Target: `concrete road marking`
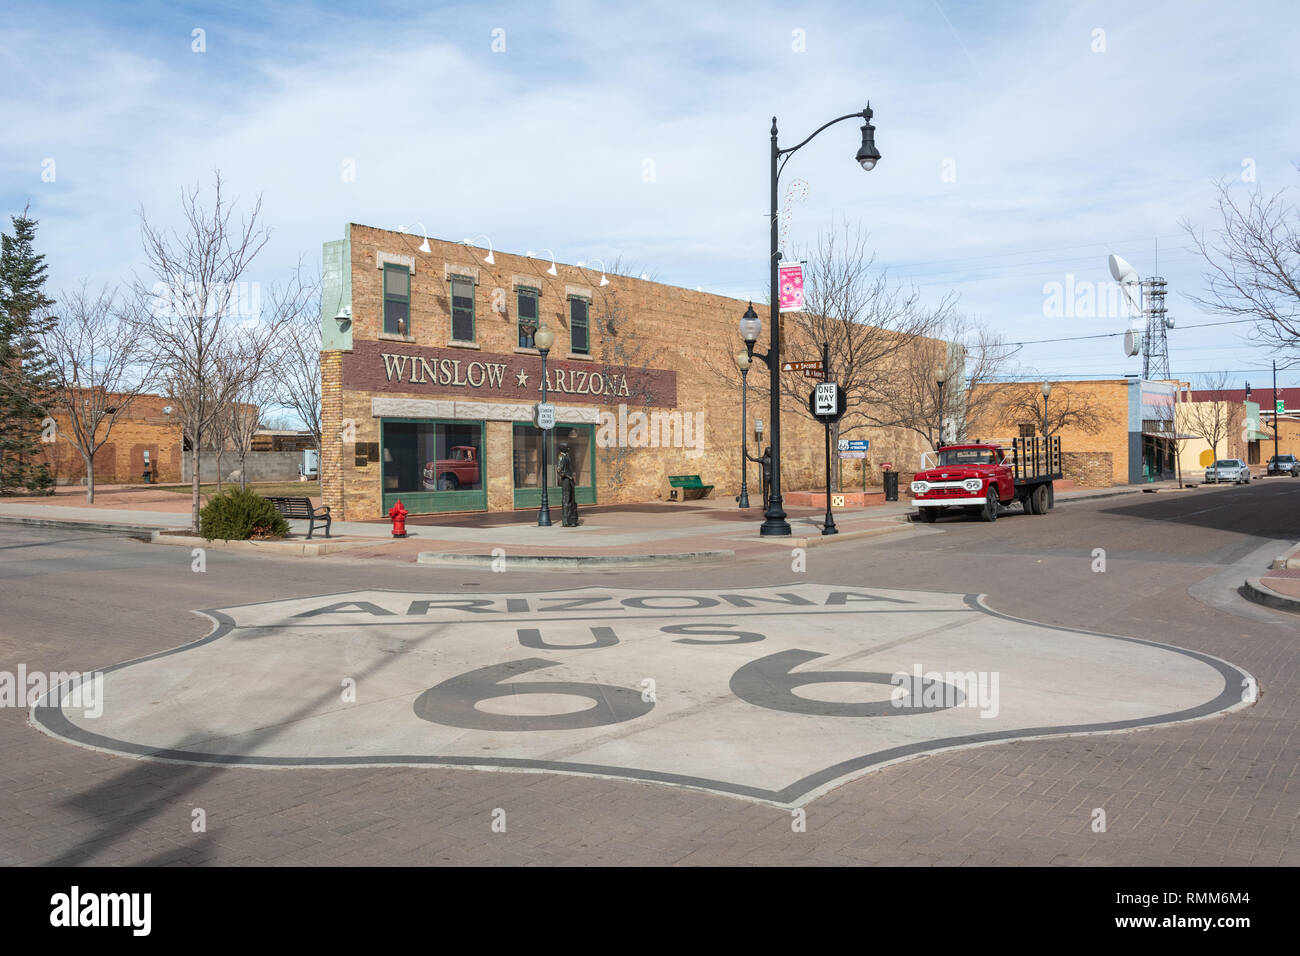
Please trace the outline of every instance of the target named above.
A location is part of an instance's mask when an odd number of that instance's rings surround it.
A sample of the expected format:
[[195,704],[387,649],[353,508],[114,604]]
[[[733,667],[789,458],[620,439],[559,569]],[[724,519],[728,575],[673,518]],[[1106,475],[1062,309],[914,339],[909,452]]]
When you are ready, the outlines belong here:
[[874,768],[940,750],[1039,736],[1115,731],[1193,719],[1245,706],[1243,687],[1254,680],[1238,667],[1201,653],[1141,640],[1036,624],[996,613],[972,595],[800,583],[772,588],[667,590],[591,587],[542,592],[467,595],[366,590],[207,610],[216,629],[198,642],[105,670],[101,717],[60,707],[53,692],[31,710],[35,726],[78,745],[147,759],[240,766],[428,765],[596,775],[702,789],[789,807]]

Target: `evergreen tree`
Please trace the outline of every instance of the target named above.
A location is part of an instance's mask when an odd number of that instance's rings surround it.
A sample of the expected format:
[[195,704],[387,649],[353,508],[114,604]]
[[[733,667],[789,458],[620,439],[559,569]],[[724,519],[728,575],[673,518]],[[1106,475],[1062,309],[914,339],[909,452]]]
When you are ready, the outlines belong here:
[[43,293],[47,267],[43,256],[33,249],[38,221],[28,216],[28,208],[11,219],[13,234],[0,233],[0,494],[20,492],[47,492],[53,483],[40,451],[41,424],[53,385],[53,369],[38,343],[37,336],[54,322],[48,310],[55,302]]

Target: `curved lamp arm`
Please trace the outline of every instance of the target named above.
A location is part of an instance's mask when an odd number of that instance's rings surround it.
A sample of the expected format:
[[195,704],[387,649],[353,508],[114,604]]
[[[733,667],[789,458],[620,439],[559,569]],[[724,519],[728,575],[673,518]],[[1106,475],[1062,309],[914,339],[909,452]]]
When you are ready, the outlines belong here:
[[[778,170],[778,180],[781,171],[791,155],[803,147],[823,131],[831,126],[848,119],[859,118],[870,121],[870,106],[863,110],[842,116],[827,122],[817,129],[805,139],[793,147],[782,149],[778,148],[777,155],[783,157]],[[775,116],[773,122],[773,133],[776,132]]]

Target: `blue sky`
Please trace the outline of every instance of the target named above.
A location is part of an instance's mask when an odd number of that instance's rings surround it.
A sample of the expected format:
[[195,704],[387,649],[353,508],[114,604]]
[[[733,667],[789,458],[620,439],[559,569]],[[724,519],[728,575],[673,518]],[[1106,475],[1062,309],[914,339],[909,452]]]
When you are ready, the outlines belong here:
[[[1178,223],[1211,221],[1215,180],[1231,177],[1239,190],[1245,161],[1264,190],[1300,187],[1300,120],[1291,100],[1300,84],[1300,16],[1292,3],[960,3],[950,0],[870,4],[400,3],[339,4],[11,3],[0,9],[0,212],[6,217],[31,201],[55,291],[88,277],[94,283],[123,280],[141,266],[138,208],[160,223],[176,220],[180,187],[209,179],[215,167],[245,204],[260,192],[273,237],[249,279],[272,282],[354,221],[385,227],[421,222],[433,237],[486,236],[505,252],[551,248],[562,262],[622,256],[671,284],[763,300],[766,286],[767,130],[775,113],[788,146],[828,119],[872,104],[882,161],[870,174],[852,162],[859,136],[852,122],[828,130],[791,160],[782,181],[806,180],[809,197],[793,206],[790,241],[805,248],[837,220],[867,227],[880,265],[935,299],[953,289],[963,309],[1019,341],[1123,331],[1123,318],[1044,315],[1045,283],[1107,282],[1106,253],[1119,252],[1145,276],[1157,268],[1169,282],[1171,371],[1184,378],[1221,368],[1263,386],[1270,355],[1245,337],[1247,326],[1187,327],[1213,321],[1184,297],[1201,289],[1200,268]],[[1017,360],[1042,374],[1111,377],[1140,370],[1113,339],[1026,345]],[[203,30],[204,52],[193,52],[194,30]],[[350,159],[356,181],[340,175]]]

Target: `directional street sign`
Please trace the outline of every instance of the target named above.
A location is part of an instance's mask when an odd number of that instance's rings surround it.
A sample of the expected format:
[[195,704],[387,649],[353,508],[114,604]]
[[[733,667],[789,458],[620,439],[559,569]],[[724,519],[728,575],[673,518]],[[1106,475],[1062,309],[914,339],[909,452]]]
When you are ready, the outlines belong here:
[[838,439],[838,451],[860,451],[864,452],[869,450],[869,440],[858,440]]
[[787,362],[782,365],[782,371],[801,371],[806,372],[810,371],[821,372],[823,368],[823,363],[819,360],[813,361],[805,361]]
[[555,422],[555,405],[551,403],[537,403],[535,411],[537,428],[544,430],[549,430],[554,428]]
[[841,450],[839,453],[839,458],[844,459],[864,459],[868,456],[866,451],[847,451]]

